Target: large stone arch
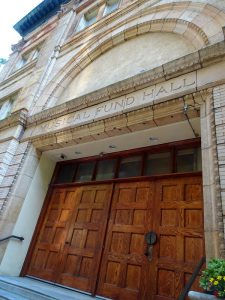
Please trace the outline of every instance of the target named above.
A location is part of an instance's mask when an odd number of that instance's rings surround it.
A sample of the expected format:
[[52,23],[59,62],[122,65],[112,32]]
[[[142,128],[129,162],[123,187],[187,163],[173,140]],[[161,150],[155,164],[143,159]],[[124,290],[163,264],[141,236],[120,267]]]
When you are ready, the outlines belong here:
[[[49,83],[43,91],[37,104],[39,111],[48,108],[55,104],[60,96],[68,85],[80,72],[101,55],[121,43],[127,40],[145,33],[154,32],[169,32],[178,34],[183,36],[193,44],[197,50],[213,43],[210,39],[210,34],[206,35],[207,27],[204,21],[209,15],[213,16],[219,11],[214,7],[200,3],[194,3],[192,1],[182,3],[174,2],[151,7],[131,16],[123,22],[117,23],[110,32],[101,33],[97,38],[92,39],[66,64]],[[219,14],[220,20],[219,21],[214,17],[213,22],[214,29],[217,33],[214,36],[214,41],[216,36],[220,42],[222,31],[221,23],[225,21],[225,16],[220,15]],[[198,26],[196,23],[200,17],[202,23],[202,27]],[[192,14],[194,10],[196,14]]]

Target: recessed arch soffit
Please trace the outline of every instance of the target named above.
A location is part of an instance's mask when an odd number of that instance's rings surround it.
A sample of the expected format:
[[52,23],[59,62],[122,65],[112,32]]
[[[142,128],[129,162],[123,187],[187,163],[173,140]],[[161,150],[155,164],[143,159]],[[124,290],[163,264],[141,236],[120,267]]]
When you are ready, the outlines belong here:
[[48,108],[54,105],[66,86],[88,65],[98,57],[118,44],[142,34],[154,32],[166,32],[180,34],[191,42],[197,50],[214,43],[223,40],[223,35],[222,26],[225,26],[225,13],[211,5],[205,3],[201,3],[193,1],[186,1],[184,2],[171,2],[164,4],[158,4],[144,9],[131,16],[124,21],[117,23],[110,32],[106,31],[96,36],[92,39],[68,62],[51,81],[46,88],[39,100],[39,106],[42,102],[42,109]]

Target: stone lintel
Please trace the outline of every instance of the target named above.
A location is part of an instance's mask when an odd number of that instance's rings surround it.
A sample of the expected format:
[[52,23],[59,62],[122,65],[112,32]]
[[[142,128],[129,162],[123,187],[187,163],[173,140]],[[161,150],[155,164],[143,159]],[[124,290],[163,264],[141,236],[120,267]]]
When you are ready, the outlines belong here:
[[80,144],[96,140],[127,133],[159,126],[185,121],[186,117],[184,113],[184,107],[185,103],[189,105],[188,116],[190,119],[200,117],[200,106],[202,102],[194,102],[194,98],[190,97],[187,101],[181,98],[150,106],[126,113],[125,113],[102,120],[100,120],[87,124],[71,128],[63,131],[55,132],[51,134],[49,133],[43,136],[43,134],[37,137],[32,135],[28,140],[31,140],[36,149],[43,151],[50,150],[75,144]]

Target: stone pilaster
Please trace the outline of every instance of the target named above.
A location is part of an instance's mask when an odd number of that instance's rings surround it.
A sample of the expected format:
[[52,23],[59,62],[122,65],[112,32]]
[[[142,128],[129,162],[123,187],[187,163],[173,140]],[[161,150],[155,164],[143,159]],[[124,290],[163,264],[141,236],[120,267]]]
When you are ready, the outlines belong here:
[[[32,147],[30,143],[26,142],[24,143],[20,143],[15,151],[14,158],[9,167],[3,182],[2,186],[4,190],[4,184],[7,191],[4,200],[0,209],[0,237],[4,237],[12,234],[13,230],[19,214],[26,195],[28,191],[40,159],[40,153],[36,151],[34,147]],[[0,262],[2,258],[7,245],[7,242],[0,250]]]
[[216,134],[216,130],[213,107],[213,99],[212,94],[209,90],[209,94],[205,98],[205,102],[201,108],[201,134],[202,150],[203,172],[203,182],[204,204],[204,217],[205,239],[206,251],[207,255],[207,259],[214,257],[225,257],[224,244],[224,232],[222,216],[221,203],[221,198],[219,180],[218,160],[217,155]]
[[[219,175],[220,191],[219,196],[221,197],[221,201],[220,206],[221,212],[219,216],[219,224],[221,228],[223,226],[224,232],[225,230],[225,85],[221,85],[214,88],[213,93],[214,103],[215,121],[216,143],[217,149],[218,167]],[[225,253],[225,251],[223,248],[223,253]]]

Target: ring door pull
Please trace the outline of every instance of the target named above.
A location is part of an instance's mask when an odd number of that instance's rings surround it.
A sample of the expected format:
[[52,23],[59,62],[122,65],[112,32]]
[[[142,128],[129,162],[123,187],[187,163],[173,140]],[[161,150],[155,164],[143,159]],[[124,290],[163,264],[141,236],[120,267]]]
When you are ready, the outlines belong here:
[[145,255],[148,259],[149,263],[150,261],[151,263],[153,250],[153,246],[157,241],[157,236],[155,232],[152,231],[145,234],[145,240],[147,244],[147,246],[146,250]]

